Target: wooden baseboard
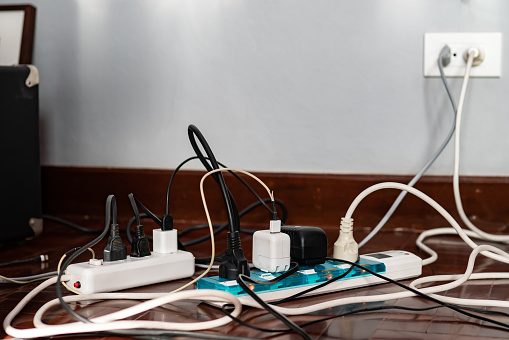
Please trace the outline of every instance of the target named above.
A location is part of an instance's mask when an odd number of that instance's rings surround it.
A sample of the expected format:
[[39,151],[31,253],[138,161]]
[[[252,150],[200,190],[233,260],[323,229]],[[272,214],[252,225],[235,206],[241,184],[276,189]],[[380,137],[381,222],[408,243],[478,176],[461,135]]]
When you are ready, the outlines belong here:
[[[105,200],[108,194],[116,194],[120,220],[133,216],[127,196],[131,192],[153,212],[160,215],[164,213],[166,189],[172,171],[159,170],[42,166],[43,213],[47,214],[72,217],[104,218]],[[354,198],[364,189],[376,183],[388,181],[407,183],[411,178],[407,176],[301,174],[266,173],[256,173],[274,192],[277,198],[284,202],[289,212],[288,224],[326,226],[337,226]],[[461,190],[465,211],[481,227],[494,232],[506,232],[509,216],[509,177],[462,177]],[[190,223],[206,221],[199,191],[199,183],[204,171],[181,171],[176,177],[171,191],[170,210],[176,221]],[[386,227],[420,229],[430,224],[447,226],[446,222],[430,207],[419,199],[408,194]],[[399,192],[395,190],[384,190],[372,194],[363,201],[354,214],[355,221],[367,228],[374,226],[387,211]],[[428,176],[421,179],[416,187],[435,199],[458,220],[452,190],[452,178],[443,176]],[[213,221],[226,221],[226,214],[222,199],[217,185],[210,178],[205,185],[208,203]],[[230,175],[225,175],[229,187],[240,210],[254,202],[255,197]],[[270,215],[265,209],[258,208],[241,220],[244,226],[266,224]],[[246,179],[261,197],[268,197],[263,190],[254,180]]]

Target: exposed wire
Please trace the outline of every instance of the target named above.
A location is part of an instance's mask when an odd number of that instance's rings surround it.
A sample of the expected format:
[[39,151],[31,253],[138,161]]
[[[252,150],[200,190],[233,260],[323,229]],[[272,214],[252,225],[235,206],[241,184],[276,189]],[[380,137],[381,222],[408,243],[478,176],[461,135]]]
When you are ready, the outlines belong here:
[[[199,159],[198,155],[188,158],[179,164],[173,171],[168,184],[166,196],[166,214],[169,214],[170,191],[174,178],[178,172],[184,165],[193,160]],[[265,203],[252,187],[233,171],[229,172],[237,179],[256,197],[258,201],[262,203],[269,212],[272,212],[270,207]],[[217,162],[221,167],[225,168],[229,167],[218,161]],[[207,157],[203,157],[207,160],[211,160]]]

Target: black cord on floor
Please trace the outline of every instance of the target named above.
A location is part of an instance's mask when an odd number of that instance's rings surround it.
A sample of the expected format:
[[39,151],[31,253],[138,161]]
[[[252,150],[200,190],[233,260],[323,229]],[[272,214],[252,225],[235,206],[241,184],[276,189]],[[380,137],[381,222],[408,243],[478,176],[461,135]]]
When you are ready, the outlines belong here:
[[87,228],[80,226],[76,224],[60,218],[54,216],[48,215],[41,215],[44,220],[52,221],[66,226],[79,231],[87,233],[95,234],[99,234],[103,232],[103,230],[101,229],[95,229]]
[[497,325],[505,328],[509,328],[509,324],[485,317],[471,313],[467,311],[463,308],[447,303],[441,301],[431,296],[421,292],[415,289],[405,285],[373,271],[368,268],[353,262],[331,258],[326,258],[329,260],[341,263],[345,263],[354,266],[367,272],[390,283],[394,284],[400,287],[413,293],[418,296],[434,302],[442,306],[446,307],[464,315]]
[[246,279],[250,278],[246,276],[241,274],[237,278],[238,283],[245,292],[250,296],[267,311],[283,322],[286,325],[293,331],[306,340],[311,340],[311,337],[300,327],[284,315],[278,312],[271,307],[265,302],[255,293],[249,288],[245,282]]

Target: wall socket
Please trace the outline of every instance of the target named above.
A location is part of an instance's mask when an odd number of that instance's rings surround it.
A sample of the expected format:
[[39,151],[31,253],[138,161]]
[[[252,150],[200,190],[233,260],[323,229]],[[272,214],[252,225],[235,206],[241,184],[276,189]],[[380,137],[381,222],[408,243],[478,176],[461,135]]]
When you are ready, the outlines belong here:
[[424,36],[424,53],[423,72],[425,77],[439,77],[440,75],[437,62],[439,54],[444,46],[447,45],[451,48],[451,61],[449,65],[443,68],[445,76],[454,77],[464,77],[466,62],[464,56],[469,47],[480,47],[484,52],[484,61],[478,66],[472,67],[470,77],[501,77],[502,33],[496,32],[494,33],[426,33]]

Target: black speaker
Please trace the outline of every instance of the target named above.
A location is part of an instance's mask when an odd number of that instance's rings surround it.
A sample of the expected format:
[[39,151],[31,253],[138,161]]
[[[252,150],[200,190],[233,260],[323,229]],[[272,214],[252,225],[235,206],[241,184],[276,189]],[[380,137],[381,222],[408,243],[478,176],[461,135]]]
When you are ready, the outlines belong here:
[[39,81],[38,70],[32,65],[24,66],[0,66],[0,155],[1,159],[0,174],[0,246],[9,245],[21,240],[34,237],[42,232],[41,203],[41,185],[39,139],[39,104],[38,95]]

